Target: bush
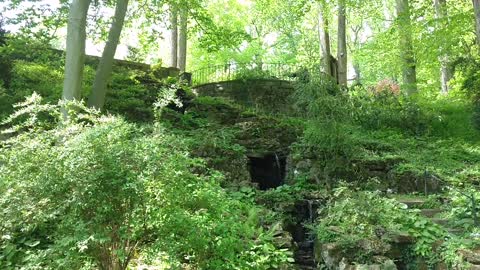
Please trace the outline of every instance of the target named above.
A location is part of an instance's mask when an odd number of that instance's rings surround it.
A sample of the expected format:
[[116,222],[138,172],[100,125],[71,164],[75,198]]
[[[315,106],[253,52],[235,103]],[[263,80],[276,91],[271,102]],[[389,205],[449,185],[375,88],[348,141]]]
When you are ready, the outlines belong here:
[[[160,258],[166,254],[171,266],[187,264],[196,269],[271,269],[291,261],[289,252],[277,248],[274,244],[273,229],[260,223],[261,209],[252,204],[233,199],[219,187],[220,174],[214,171],[208,174],[198,174],[206,171],[202,160],[189,158],[186,145],[181,138],[169,134],[165,131],[152,134],[137,126],[115,117],[97,117],[93,115],[86,122],[84,117],[71,117],[71,122],[58,126],[43,125],[39,128],[22,129],[22,133],[4,143],[0,151],[0,235],[0,269],[25,269],[125,269],[132,259],[142,253],[148,258]],[[38,102],[31,102],[19,109],[31,116],[30,112],[45,112],[31,107],[39,106]],[[57,106],[47,106],[53,117],[61,117]]]
[[299,115],[304,118],[307,124],[302,138],[296,145],[295,150],[303,155],[312,158],[317,161],[316,168],[319,170],[315,172],[316,182],[326,184],[330,188],[337,175],[338,171],[347,171],[351,164],[349,161],[355,150],[355,146],[351,141],[351,124],[352,106],[346,93],[339,89],[335,82],[329,79],[322,77],[313,77],[309,82],[297,84],[294,96],[295,102],[295,106]]
[[388,89],[379,91],[373,93],[364,89],[359,89],[358,92],[352,94],[352,100],[355,105],[355,119],[363,128],[374,130],[385,128],[398,129],[399,131],[414,135],[424,135],[429,134],[431,124],[433,121],[434,117],[431,113],[420,106],[418,98],[401,95]]

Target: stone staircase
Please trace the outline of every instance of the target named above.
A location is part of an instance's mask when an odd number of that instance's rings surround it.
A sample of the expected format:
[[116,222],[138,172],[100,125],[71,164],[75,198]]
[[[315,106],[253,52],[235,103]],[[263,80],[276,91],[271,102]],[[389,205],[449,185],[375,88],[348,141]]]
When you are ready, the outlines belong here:
[[[428,219],[434,223],[439,225],[445,229],[451,237],[459,236],[464,233],[464,229],[455,226],[454,221],[441,216],[446,212],[446,209],[441,207],[435,208],[426,208],[424,207],[428,200],[424,197],[410,197],[408,198],[396,198],[397,201],[406,205],[407,205],[408,209],[418,209],[420,214]],[[480,249],[478,250],[462,250],[458,251],[462,256],[466,262],[467,262],[471,265],[469,269],[476,270],[480,270]],[[434,270],[448,270],[447,266],[440,263]],[[449,206],[445,202],[442,206]]]
[[295,256],[295,260],[296,264],[298,270],[313,270],[317,269],[315,259],[313,253],[313,242],[307,244],[309,245],[305,247],[300,247],[300,249],[296,252]]
[[[396,198],[397,201],[406,205],[410,209],[418,209],[420,214],[428,219],[434,223],[439,225],[445,229],[448,232],[453,235],[458,235],[463,233],[463,229],[454,226],[452,220],[442,217],[442,214],[446,213],[446,209],[441,207],[431,208],[426,208],[424,207],[427,202],[427,198],[418,196],[419,197]],[[441,206],[447,206],[445,203]]]

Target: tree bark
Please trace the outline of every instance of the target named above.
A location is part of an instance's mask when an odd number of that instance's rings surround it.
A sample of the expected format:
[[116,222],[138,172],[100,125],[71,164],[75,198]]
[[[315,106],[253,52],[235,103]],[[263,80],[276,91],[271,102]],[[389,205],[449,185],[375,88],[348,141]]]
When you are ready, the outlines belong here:
[[476,42],[479,47],[480,45],[480,0],[472,0],[474,8],[475,20],[476,38]]
[[353,67],[355,74],[355,84],[357,85],[361,85],[361,71],[360,67],[358,63],[354,63],[353,66]]
[[178,66],[181,72],[185,72],[186,70],[187,45],[187,36],[188,18],[188,14],[187,10],[183,9],[180,12],[180,24],[178,54]]
[[[88,11],[91,1],[92,0],[73,0],[70,6],[69,16],[67,28],[66,51],[65,70],[62,100],[79,100],[81,96],[83,74],[85,53],[86,33],[86,22]],[[66,112],[64,111],[64,117],[66,117]]]
[[88,101],[88,105],[97,109],[102,109],[104,105],[107,89],[107,84],[111,76],[114,58],[119,41],[125,18],[128,7],[129,0],[117,0],[115,13],[104,50],[98,67],[97,68],[92,91]]
[[[440,40],[440,48],[439,61],[441,66],[440,70],[441,74],[440,78],[441,86],[441,93],[446,95],[449,91],[449,87],[448,84],[452,77],[453,73],[451,69],[450,64],[449,57],[442,44],[445,44],[443,36]],[[446,0],[434,0],[435,11],[437,20],[442,20],[448,16],[447,10],[447,6]],[[442,27],[442,23],[437,23],[437,28],[439,29]]]
[[338,81],[340,86],[345,87],[347,86],[347,54],[346,31],[346,13],[345,0],[338,0],[338,33],[337,48],[338,70]]
[[399,28],[400,42],[399,42],[401,54],[403,81],[403,87],[408,95],[413,94],[417,92],[416,65],[412,39],[412,34],[409,1],[407,0],[396,0],[397,17],[398,21]]
[[323,6],[319,3],[318,10],[318,32],[320,48],[321,56],[321,62],[322,62],[321,66],[324,72],[330,76],[335,77],[332,71],[331,62],[332,62],[331,55],[330,45],[329,26],[328,19],[324,15],[323,10]]
[[170,62],[170,66],[173,67],[178,67],[178,13],[175,6],[172,5],[170,8],[171,9],[170,13],[171,29],[171,51],[170,58],[171,56]]

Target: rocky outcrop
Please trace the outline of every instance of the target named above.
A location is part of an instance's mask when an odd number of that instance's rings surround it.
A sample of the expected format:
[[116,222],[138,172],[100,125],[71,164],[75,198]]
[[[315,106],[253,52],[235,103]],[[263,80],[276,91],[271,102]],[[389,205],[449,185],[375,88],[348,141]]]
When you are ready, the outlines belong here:
[[378,255],[373,257],[374,262],[370,264],[356,264],[351,262],[346,256],[344,252],[344,247],[336,243],[328,243],[324,244],[317,245],[316,253],[316,259],[321,262],[322,262],[325,267],[330,270],[396,270],[397,268],[393,260],[387,257]]

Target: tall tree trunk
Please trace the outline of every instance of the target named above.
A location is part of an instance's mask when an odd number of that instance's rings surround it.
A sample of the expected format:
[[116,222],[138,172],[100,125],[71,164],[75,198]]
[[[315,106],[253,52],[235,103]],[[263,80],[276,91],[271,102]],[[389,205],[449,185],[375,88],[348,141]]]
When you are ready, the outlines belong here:
[[345,0],[338,0],[338,39],[337,43],[338,47],[337,46],[338,72],[338,81],[341,87],[347,87],[347,54],[346,31],[346,13]]
[[335,77],[332,71],[331,62],[332,62],[331,55],[330,45],[329,26],[328,19],[324,15],[323,11],[323,7],[319,2],[318,9],[318,34],[320,47],[322,67],[325,73],[333,77]]
[[[441,40],[440,51],[439,61],[441,65],[440,71],[441,71],[440,81],[441,83],[441,94],[447,94],[449,90],[448,84],[451,78],[453,73],[450,67],[448,52],[447,54],[442,44],[444,44],[444,39],[442,36]],[[447,5],[446,0],[434,0],[435,11],[437,20],[442,20],[448,16],[447,11]],[[437,28],[440,29],[443,25],[441,22],[437,23]]]
[[185,72],[186,70],[187,45],[187,37],[188,17],[188,13],[186,9],[182,9],[180,12],[180,24],[178,54],[178,66],[181,72]]
[[[65,100],[79,100],[81,96],[83,74],[85,53],[86,31],[86,20],[91,0],[73,0],[70,6],[69,16],[67,28],[66,53],[65,73],[62,98]],[[64,117],[66,117],[66,112],[64,112]]]
[[355,74],[355,84],[357,85],[361,85],[361,70],[359,64],[354,62],[353,67]]
[[400,38],[400,47],[402,64],[403,82],[403,87],[407,94],[413,94],[417,92],[416,65],[412,41],[412,34],[409,1],[407,0],[396,0],[396,5],[399,28]]
[[475,19],[476,35],[476,41],[478,46],[480,46],[480,0],[472,0],[474,8]]
[[175,6],[172,5],[170,8],[171,9],[170,13],[171,29],[171,51],[170,58],[171,56],[170,62],[170,66],[173,67],[178,67],[178,17],[178,13]]
[[129,0],[117,0],[115,13],[104,50],[98,67],[97,68],[92,91],[88,101],[88,105],[97,109],[102,109],[104,105],[107,88],[107,84],[111,76],[114,58],[119,41],[125,18],[128,7]]

